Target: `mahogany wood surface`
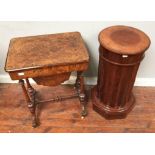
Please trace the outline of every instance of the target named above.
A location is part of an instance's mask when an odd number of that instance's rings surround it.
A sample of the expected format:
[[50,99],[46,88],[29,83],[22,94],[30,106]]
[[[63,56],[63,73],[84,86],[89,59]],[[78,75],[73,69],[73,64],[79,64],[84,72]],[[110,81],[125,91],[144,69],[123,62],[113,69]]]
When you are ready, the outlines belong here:
[[100,32],[99,37],[99,41],[102,46],[108,50],[119,54],[137,54],[142,52],[143,51],[147,50],[147,49],[150,45],[150,40],[148,36],[145,33],[138,29],[132,27],[119,25],[117,26],[112,26],[105,29]]
[[[80,104],[78,98],[56,102],[47,103],[39,104],[37,110],[40,120],[42,123],[39,127],[35,128],[31,128],[31,120],[29,111],[27,108],[27,104],[24,97],[22,93],[22,89],[19,84],[0,84],[0,132],[12,133],[27,132],[37,132],[41,132],[48,133],[46,132],[63,133],[77,132],[84,133],[91,133],[114,132],[143,132],[151,132],[155,133],[155,113],[154,115],[155,107],[155,87],[134,87],[133,92],[135,96],[136,100],[136,104],[134,108],[125,119],[108,120],[100,116],[99,114],[92,110],[92,101],[90,97],[90,87],[87,87],[88,101],[88,115],[83,121],[80,117]],[[73,86],[65,85],[53,87],[45,87],[38,85],[32,85],[38,91],[37,95],[38,99],[45,99],[52,98],[57,96],[57,94],[64,95],[69,95],[73,93]]]
[[150,41],[148,37],[141,31],[134,28],[129,27],[125,26],[112,26],[100,32],[99,38],[100,43],[99,52],[99,58],[98,75],[97,86],[94,87],[92,91],[93,104],[93,108],[99,113],[105,117],[109,119],[121,118],[125,117],[131,111],[134,106],[135,102],[135,98],[132,92],[132,90],[140,63],[143,59],[145,50],[149,47]]

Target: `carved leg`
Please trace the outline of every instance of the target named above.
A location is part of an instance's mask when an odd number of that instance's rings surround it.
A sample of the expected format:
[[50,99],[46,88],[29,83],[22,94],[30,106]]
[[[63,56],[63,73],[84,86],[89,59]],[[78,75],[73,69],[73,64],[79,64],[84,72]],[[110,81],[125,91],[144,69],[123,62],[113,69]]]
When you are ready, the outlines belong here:
[[34,88],[30,85],[30,83],[28,79],[26,79],[27,86],[27,90],[30,100],[29,105],[28,103],[28,107],[32,115],[32,127],[36,127],[37,125],[36,115],[35,110],[36,110],[35,97],[35,92]]
[[84,79],[82,75],[82,72],[77,72],[77,77],[76,81],[75,86],[79,95],[79,99],[82,107],[81,116],[82,120],[87,114],[86,107],[86,96],[84,90]]
[[27,87],[27,91],[24,83],[24,80],[19,80],[20,85],[21,84],[25,97],[28,104],[28,107],[32,115],[32,127],[36,127],[37,125],[37,123],[35,111],[36,106],[35,103],[35,90],[34,89],[30,84],[28,79],[26,79]]

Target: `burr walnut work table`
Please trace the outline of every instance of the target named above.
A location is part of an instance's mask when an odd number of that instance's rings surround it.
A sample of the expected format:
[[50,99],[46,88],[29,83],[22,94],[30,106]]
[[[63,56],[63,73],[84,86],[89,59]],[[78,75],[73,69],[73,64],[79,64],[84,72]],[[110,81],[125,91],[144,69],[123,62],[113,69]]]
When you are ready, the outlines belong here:
[[126,26],[112,26],[101,31],[99,35],[99,40],[100,44],[99,51],[99,59],[98,76],[97,87],[96,85],[92,91],[93,108],[99,113],[105,117],[111,119],[120,118],[124,118],[128,114],[135,104],[135,99],[132,90],[136,76],[137,71],[139,67],[141,61],[144,57],[144,52],[149,48],[150,44],[150,40],[148,36],[143,32],[135,28],[130,27]]
[[[36,116],[36,105],[39,103],[53,101],[59,101],[65,99],[76,97],[79,97],[80,103],[81,101],[82,110],[81,114],[83,117],[87,115],[84,89],[84,80],[82,74],[88,67],[89,57],[88,52],[85,46],[82,38],[79,32],[70,32],[68,33],[62,33],[56,34],[44,35],[25,37],[13,38],[10,42],[8,53],[6,61],[5,69],[9,74],[12,80],[18,80],[22,87],[22,89],[28,104],[28,108],[29,108],[32,115],[32,126],[36,127],[38,124]],[[29,78],[32,78],[37,84],[47,86],[56,86],[69,79],[70,75],[72,71],[77,71],[77,78],[75,84],[75,94],[68,96],[58,96],[54,98],[44,101],[38,101],[35,97],[36,92],[29,82]],[[26,86],[24,85],[26,81]]]

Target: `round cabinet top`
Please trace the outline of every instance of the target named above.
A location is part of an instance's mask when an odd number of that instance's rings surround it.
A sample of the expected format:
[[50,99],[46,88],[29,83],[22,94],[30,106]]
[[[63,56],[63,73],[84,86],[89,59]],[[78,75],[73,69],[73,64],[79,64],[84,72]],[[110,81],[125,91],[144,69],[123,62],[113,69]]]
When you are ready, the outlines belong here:
[[150,40],[148,36],[143,32],[135,28],[126,26],[111,26],[113,27],[109,27],[101,31],[99,35],[99,41],[101,45],[102,46],[106,49],[112,52],[120,54],[137,54],[143,52],[149,48],[150,44]]

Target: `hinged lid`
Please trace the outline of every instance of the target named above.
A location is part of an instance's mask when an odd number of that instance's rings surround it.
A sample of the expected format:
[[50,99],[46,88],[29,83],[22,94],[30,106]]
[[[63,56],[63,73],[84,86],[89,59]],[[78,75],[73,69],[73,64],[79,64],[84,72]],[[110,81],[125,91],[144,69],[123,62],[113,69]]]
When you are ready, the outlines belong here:
[[150,45],[150,40],[148,36],[143,32],[135,28],[126,26],[111,26],[113,27],[109,27],[101,31],[99,35],[99,41],[101,45],[102,46],[108,50],[115,53],[122,54],[137,54],[145,51]]
[[54,34],[44,35],[25,37],[21,37],[12,39],[10,42],[6,64],[5,69],[7,71],[13,71],[29,69],[46,67],[62,65],[67,65],[80,63],[87,62],[89,61],[89,57],[88,52],[86,48],[80,33],[78,32],[67,32],[69,33],[64,33]]

